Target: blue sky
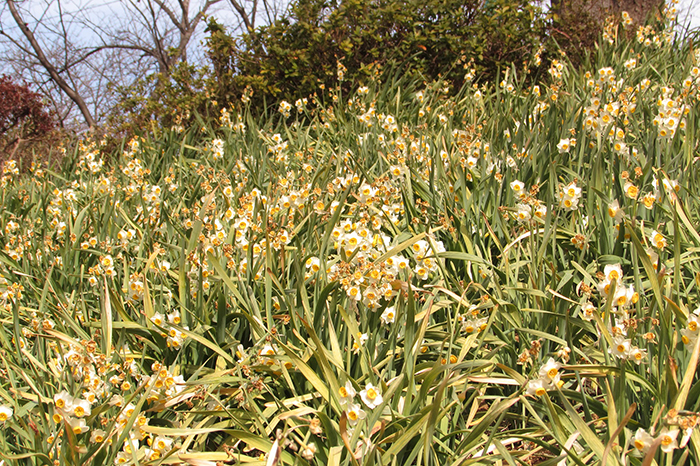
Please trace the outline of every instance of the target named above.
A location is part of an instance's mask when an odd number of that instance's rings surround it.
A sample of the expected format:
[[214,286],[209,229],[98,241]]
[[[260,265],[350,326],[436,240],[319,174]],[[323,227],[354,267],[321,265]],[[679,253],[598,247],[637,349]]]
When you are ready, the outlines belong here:
[[679,21],[683,24],[686,20],[686,14],[693,28],[700,27],[700,3],[696,0],[681,0],[678,6],[679,14]]

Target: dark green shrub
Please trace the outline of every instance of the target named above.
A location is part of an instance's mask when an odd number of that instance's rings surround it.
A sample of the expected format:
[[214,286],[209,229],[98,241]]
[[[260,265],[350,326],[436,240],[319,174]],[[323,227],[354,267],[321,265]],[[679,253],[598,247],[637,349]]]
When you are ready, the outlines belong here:
[[501,67],[515,65],[519,67],[526,63],[538,48],[545,33],[545,24],[537,6],[526,0],[492,0],[485,2],[478,0],[391,0],[359,1],[299,0],[292,6],[290,16],[236,40],[232,39],[221,25],[212,20],[208,27],[209,37],[207,45],[214,72],[210,88],[221,103],[228,103],[240,97],[246,87],[253,91],[253,105],[258,106],[280,99],[292,100],[314,94],[321,84],[328,86],[336,82],[337,64],[342,63],[346,70],[345,79],[357,83],[367,79],[379,68],[398,68],[429,81],[442,77],[458,87],[463,83],[466,63],[472,59],[479,78],[486,80],[494,78]]

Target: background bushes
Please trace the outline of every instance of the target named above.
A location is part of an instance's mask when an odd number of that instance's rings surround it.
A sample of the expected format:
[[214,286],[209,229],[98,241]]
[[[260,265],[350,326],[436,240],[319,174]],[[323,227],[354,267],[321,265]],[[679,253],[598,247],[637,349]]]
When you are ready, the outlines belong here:
[[361,83],[383,75],[387,71],[415,76],[419,80],[447,79],[456,89],[462,86],[466,73],[473,69],[477,80],[484,81],[492,80],[505,65],[520,68],[530,61],[546,38],[546,18],[535,4],[526,0],[429,0],[379,0],[370,2],[357,0],[299,0],[291,6],[289,16],[237,38],[232,37],[223,25],[211,18],[208,25],[206,47],[210,67],[203,77],[201,69],[184,66],[166,79],[151,79],[151,96],[146,99],[149,82],[123,91],[126,97],[122,105],[135,127],[142,127],[145,120],[156,118],[168,125],[190,115],[192,110],[204,115],[217,114],[219,108],[238,102],[245,91],[251,98],[249,106],[259,112],[284,99],[292,101],[313,95],[321,87],[337,83],[337,67],[340,62],[345,70],[344,82]]

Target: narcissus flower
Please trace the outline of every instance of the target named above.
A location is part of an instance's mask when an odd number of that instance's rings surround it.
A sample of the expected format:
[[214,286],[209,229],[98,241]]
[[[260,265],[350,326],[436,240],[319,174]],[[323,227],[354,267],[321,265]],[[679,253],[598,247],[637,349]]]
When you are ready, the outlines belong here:
[[627,339],[622,336],[615,336],[613,339],[613,345],[609,349],[609,353],[621,359],[628,359],[631,346],[631,341]]
[[587,302],[582,305],[581,311],[581,317],[585,320],[590,321],[594,318],[596,309],[594,305],[590,302]]
[[665,428],[659,433],[660,445],[663,452],[668,453],[672,452],[674,449],[678,448],[677,438],[679,430],[675,429],[670,431]]
[[518,221],[522,222],[526,222],[532,218],[532,209],[530,205],[521,203],[517,205],[517,209],[516,216]]
[[564,139],[561,139],[557,146],[559,153],[568,153],[570,149],[574,144],[575,146],[575,140],[572,140],[568,138]]
[[340,397],[339,402],[342,407],[352,402],[353,399],[356,394],[356,392],[351,382],[347,381],[345,385],[339,388],[339,395]]
[[632,199],[636,199],[638,197],[639,193],[639,188],[629,181],[627,181],[624,185],[623,189],[625,193],[626,196]]
[[0,422],[4,422],[11,418],[13,414],[13,408],[9,406],[5,405],[1,405],[3,406],[0,406]]
[[512,189],[513,190],[515,195],[519,198],[525,197],[526,193],[525,192],[525,187],[524,183],[518,180],[516,180],[510,183],[511,190]]
[[361,404],[350,404],[348,407],[346,412],[349,423],[351,426],[355,426],[360,420],[366,417],[365,411],[361,409]]
[[619,201],[615,200],[608,205],[608,215],[616,222],[614,223],[619,223],[623,221],[625,217],[625,214],[623,210],[619,205]]
[[360,396],[362,400],[368,408],[373,409],[382,404],[383,398],[380,393],[378,388],[369,383],[364,390],[360,391]]
[[528,382],[527,393],[530,395],[534,395],[540,397],[546,394],[547,390],[545,386],[545,382],[541,379],[537,379]]
[[559,371],[561,368],[561,364],[557,362],[552,358],[548,358],[550,359],[540,368],[539,375],[540,378],[550,384],[556,384],[560,379],[560,375]]
[[662,234],[655,230],[653,230],[650,235],[650,241],[657,249],[661,249],[665,248],[667,244],[666,240]]
[[650,434],[640,427],[636,432],[632,442],[637,451],[643,455],[645,455],[653,443],[654,439]]
[[385,309],[381,316],[381,319],[384,324],[389,324],[394,322],[396,314],[395,313],[395,308],[392,306]]

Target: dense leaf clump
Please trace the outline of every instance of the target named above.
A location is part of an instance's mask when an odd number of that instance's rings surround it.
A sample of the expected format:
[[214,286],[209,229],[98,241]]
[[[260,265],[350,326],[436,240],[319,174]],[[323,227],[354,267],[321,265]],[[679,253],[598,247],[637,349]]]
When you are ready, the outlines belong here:
[[8,154],[16,151],[22,143],[30,142],[47,137],[55,127],[55,120],[44,104],[40,95],[30,90],[28,86],[14,82],[10,77],[3,75],[0,79],[0,151]]
[[401,74],[419,80],[431,81],[441,78],[455,91],[475,76],[479,82],[493,81],[504,68],[514,66],[519,70],[536,68],[546,41],[547,17],[534,3],[527,0],[465,0],[382,0],[369,2],[356,0],[299,0],[292,4],[288,15],[269,25],[253,30],[239,38],[234,38],[213,17],[208,24],[206,45],[209,65],[202,69],[182,63],[168,76],[153,76],[124,92],[123,106],[127,117],[116,120],[134,129],[154,118],[166,126],[192,120],[195,111],[203,115],[216,116],[220,107],[239,103],[242,96],[253,112],[260,115],[282,99],[294,101],[300,98],[311,98],[318,90],[334,84],[339,77],[346,92],[355,83]]

